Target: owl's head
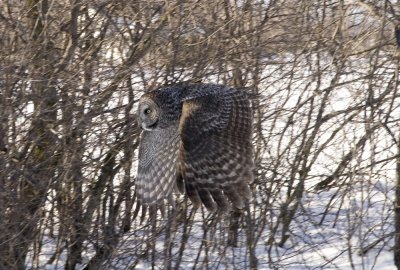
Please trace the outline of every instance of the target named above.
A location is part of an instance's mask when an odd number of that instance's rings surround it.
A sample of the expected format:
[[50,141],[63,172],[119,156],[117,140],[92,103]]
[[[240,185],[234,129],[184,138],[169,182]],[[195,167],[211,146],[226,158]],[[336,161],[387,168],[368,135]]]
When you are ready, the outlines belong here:
[[138,111],[139,121],[140,126],[145,130],[149,131],[166,128],[178,122],[181,111],[181,101],[178,97],[176,88],[169,87],[149,92],[145,94],[140,98],[139,103]]
[[140,98],[138,110],[139,122],[140,126],[145,130],[149,131],[154,129],[157,127],[159,119],[160,111],[159,107],[151,98],[144,96]]

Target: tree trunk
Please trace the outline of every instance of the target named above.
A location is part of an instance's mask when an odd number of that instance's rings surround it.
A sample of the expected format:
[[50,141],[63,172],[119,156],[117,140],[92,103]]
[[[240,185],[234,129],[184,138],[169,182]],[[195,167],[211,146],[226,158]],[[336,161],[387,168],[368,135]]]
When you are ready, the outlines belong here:
[[28,11],[27,15],[31,28],[31,45],[38,48],[38,53],[34,54],[30,63],[29,69],[34,110],[30,130],[25,139],[27,149],[26,154],[17,160],[19,173],[16,179],[8,179],[13,186],[15,180],[19,183],[15,190],[15,207],[9,212],[1,214],[7,218],[8,228],[5,236],[6,240],[4,245],[0,245],[0,269],[24,269],[27,255],[31,245],[38,234],[38,227],[43,216],[41,208],[45,200],[50,182],[55,172],[56,158],[55,136],[51,131],[55,123],[57,114],[55,106],[57,101],[57,95],[54,87],[55,83],[51,81],[51,71],[55,59],[52,43],[44,38],[44,20],[48,7],[47,0],[27,0]]

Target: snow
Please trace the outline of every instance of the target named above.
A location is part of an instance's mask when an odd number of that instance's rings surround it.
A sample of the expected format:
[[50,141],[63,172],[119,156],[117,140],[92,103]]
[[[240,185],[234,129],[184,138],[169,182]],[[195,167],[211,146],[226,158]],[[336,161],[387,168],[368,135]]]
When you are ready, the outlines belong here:
[[[317,85],[309,72],[296,73],[292,79],[279,80],[283,75],[277,73],[275,69],[265,71],[265,89],[261,101],[265,115],[272,114],[264,123],[264,134],[268,141],[262,150],[259,189],[255,191],[255,198],[252,206],[251,217],[254,223],[253,235],[256,239],[254,250],[259,269],[286,269],[290,270],[321,269],[395,269],[393,258],[393,210],[395,162],[391,161],[380,164],[376,162],[396,155],[393,145],[385,131],[380,130],[372,134],[376,139],[367,141],[361,154],[357,153],[333,188],[322,191],[315,191],[315,185],[333,173],[345,154],[349,152],[356,152],[356,143],[368,128],[366,121],[368,111],[355,111],[356,115],[346,124],[349,114],[338,115],[323,124],[311,149],[312,154],[308,161],[310,169],[307,179],[301,179],[298,172],[291,175],[289,170],[295,166],[293,158],[302,144],[301,137],[305,134],[310,135],[313,127],[306,128],[310,105],[302,101],[313,98],[316,104],[322,104],[325,91],[333,87],[324,115],[335,114],[364,103],[366,82],[358,77],[344,75],[332,85],[332,71],[326,66],[323,83]],[[149,223],[133,222],[131,231],[124,234],[106,269],[151,269],[153,263],[156,269],[164,269],[169,262],[173,267],[177,264],[182,243],[187,241],[181,260],[179,269],[250,269],[246,216],[241,224],[238,247],[228,247],[227,240],[229,223],[227,219],[218,221],[209,214],[198,210],[192,224],[187,224],[188,232],[184,232],[185,221],[177,222],[176,228],[172,229],[170,243],[166,236],[166,229],[175,218],[168,219],[159,217],[158,235],[153,236]],[[64,250],[58,259],[51,264],[46,264],[57,248],[57,244],[49,235],[45,235],[38,265],[40,269],[64,269],[66,254]],[[304,180],[304,189],[290,226],[285,230],[280,215],[284,207],[290,209],[295,206],[296,200],[288,202],[288,189],[296,186]],[[81,266],[85,265],[95,253],[94,243],[85,243],[87,248]],[[110,126],[106,123],[91,135],[96,142],[96,136],[104,136],[103,131]],[[155,255],[147,253],[148,246],[154,241]],[[117,95],[114,102],[120,105],[127,101]],[[121,177],[116,176],[115,190],[119,190]],[[96,158],[102,154],[95,149],[90,155]],[[287,124],[293,115],[296,119],[291,125]],[[336,134],[335,131],[341,124],[345,125]],[[286,157],[278,160],[279,155]],[[286,242],[281,239],[287,236]]]

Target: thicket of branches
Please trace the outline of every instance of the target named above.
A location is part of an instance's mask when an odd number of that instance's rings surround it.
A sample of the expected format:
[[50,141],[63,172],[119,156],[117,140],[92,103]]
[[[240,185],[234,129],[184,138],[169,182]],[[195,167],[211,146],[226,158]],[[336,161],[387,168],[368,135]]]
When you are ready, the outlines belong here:
[[[32,0],[0,0],[0,269],[38,269],[46,266],[70,269],[125,269],[143,266],[159,269],[234,269],[253,268],[290,269],[327,267],[339,269],[344,258],[353,269],[361,262],[368,269],[373,267],[383,252],[394,252],[396,265],[400,269],[400,204],[399,52],[393,31],[400,23],[400,2],[396,0],[316,0],[222,1]],[[247,88],[259,97],[254,103],[254,141],[256,157],[256,182],[253,187],[255,200],[242,212],[219,217],[202,210],[194,212],[181,196],[177,200],[178,206],[152,221],[146,217],[141,221],[135,199],[135,178],[139,130],[135,118],[136,102],[143,91],[187,80],[198,80]],[[364,260],[370,253],[374,259]]]

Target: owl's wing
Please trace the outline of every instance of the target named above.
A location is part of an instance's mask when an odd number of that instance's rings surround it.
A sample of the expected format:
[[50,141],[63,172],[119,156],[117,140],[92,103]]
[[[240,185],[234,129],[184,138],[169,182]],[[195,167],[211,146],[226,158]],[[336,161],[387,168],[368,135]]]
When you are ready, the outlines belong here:
[[165,199],[169,199],[171,195],[171,191],[175,185],[176,175],[176,164],[180,140],[177,125],[174,125],[169,128],[160,130],[150,131],[143,131],[141,137],[139,149],[139,160],[138,173],[136,181],[136,190],[137,196],[140,202],[145,205],[162,205]]
[[251,140],[252,134],[252,116],[250,103],[244,92],[234,89],[223,89],[219,91],[213,91],[208,95],[197,95],[193,98],[184,100],[179,126],[181,144],[179,148],[178,171],[178,187],[183,187],[191,201],[196,205],[203,204],[210,210],[219,209],[223,211],[229,209],[232,205],[237,208],[243,208],[245,202],[252,196],[248,184],[253,181],[253,153]]

